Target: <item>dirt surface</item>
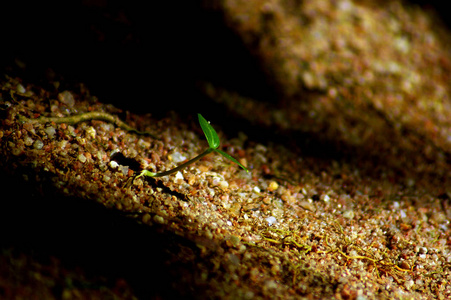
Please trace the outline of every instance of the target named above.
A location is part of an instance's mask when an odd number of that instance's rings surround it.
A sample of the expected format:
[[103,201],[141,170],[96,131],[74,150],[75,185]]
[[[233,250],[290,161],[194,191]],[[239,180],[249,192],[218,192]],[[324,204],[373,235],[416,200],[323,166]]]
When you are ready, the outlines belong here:
[[[137,179],[129,188],[124,185],[143,168],[156,172],[166,171],[201,153],[208,146],[195,116],[184,111],[131,113],[93,94],[84,83],[69,83],[57,75],[47,76],[44,83],[25,78],[29,68],[19,60],[5,69],[0,82],[2,191],[1,225],[3,234],[0,262],[0,297],[8,299],[42,298],[51,299],[219,298],[238,299],[446,299],[451,297],[451,173],[451,65],[449,32],[430,12],[394,0],[381,7],[364,1],[222,1],[204,9],[219,16],[259,64],[272,94],[246,93],[200,78],[194,88],[209,102],[200,111],[219,133],[222,149],[239,160],[250,172],[213,153],[176,174],[154,179]],[[95,112],[107,117],[77,121],[78,115]],[[139,132],[119,125],[117,117]]]

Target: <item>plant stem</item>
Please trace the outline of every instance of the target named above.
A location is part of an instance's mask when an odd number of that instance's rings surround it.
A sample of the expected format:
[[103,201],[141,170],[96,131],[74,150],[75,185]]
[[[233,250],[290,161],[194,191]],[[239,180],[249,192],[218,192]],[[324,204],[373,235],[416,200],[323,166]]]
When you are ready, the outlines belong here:
[[94,112],[83,113],[83,114],[64,117],[41,117],[34,119],[29,119],[23,116],[19,116],[20,120],[24,122],[39,123],[46,123],[55,122],[56,124],[65,123],[72,125],[82,122],[93,120],[99,120],[111,123],[127,131],[135,133],[139,135],[145,135],[150,136],[155,139],[160,139],[149,132],[139,131],[133,128],[121,120],[116,116],[103,112],[98,112],[94,111]]
[[199,160],[210,153],[215,149],[212,148],[208,148],[208,149],[199,155],[184,163],[180,165],[173,169],[159,173],[152,173],[146,170],[143,170],[148,174],[142,174],[152,177],[160,177],[172,174]]

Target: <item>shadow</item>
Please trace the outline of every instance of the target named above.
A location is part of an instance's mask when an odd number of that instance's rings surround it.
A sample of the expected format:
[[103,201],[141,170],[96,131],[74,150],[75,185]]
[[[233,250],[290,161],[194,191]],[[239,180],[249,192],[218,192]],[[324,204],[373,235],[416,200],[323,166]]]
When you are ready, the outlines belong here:
[[[11,69],[17,58],[26,64],[20,77],[46,87],[54,81],[60,81],[59,91],[69,88],[79,82],[86,84],[89,90],[103,102],[135,112],[149,112],[157,115],[172,110],[183,111],[196,105],[198,96],[194,87],[196,81],[201,80],[213,82],[240,92],[245,95],[262,96],[273,94],[260,68],[257,59],[250,54],[236,35],[223,24],[221,13],[199,0],[174,4],[167,2],[155,2],[149,7],[140,2],[133,1],[125,3],[89,1],[46,1],[28,4],[23,8],[20,3],[3,4],[0,8],[0,27],[7,28],[2,35],[3,53],[0,59],[0,67]],[[55,73],[63,78],[54,78]]]
[[[118,212],[110,210],[95,202],[82,199],[54,195],[48,187],[43,196],[37,193],[35,185],[25,183],[21,180],[7,175],[2,172],[0,176],[0,188],[8,194],[2,196],[0,214],[0,246],[3,252],[11,249],[46,265],[51,257],[56,257],[60,262],[60,267],[75,273],[80,269],[88,278],[97,277],[106,278],[113,286],[117,279],[125,279],[140,299],[177,299],[190,297],[173,288],[173,284],[179,275],[193,267],[180,262],[169,264],[170,258],[184,247],[195,250],[193,243],[158,228],[142,225]],[[64,286],[57,285],[54,290],[56,298],[61,298]],[[65,278],[54,278],[61,281]],[[87,286],[92,289],[97,287]]]

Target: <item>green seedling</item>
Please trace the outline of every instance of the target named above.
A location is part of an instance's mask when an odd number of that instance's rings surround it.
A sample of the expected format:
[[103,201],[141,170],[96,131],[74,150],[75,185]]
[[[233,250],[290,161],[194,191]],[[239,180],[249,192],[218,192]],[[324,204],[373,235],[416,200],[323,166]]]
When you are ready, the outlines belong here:
[[242,168],[248,172],[250,171],[234,158],[228,154],[218,148],[220,144],[220,141],[218,135],[215,130],[205,118],[200,114],[198,114],[198,119],[201,127],[206,137],[209,147],[209,148],[199,155],[180,165],[173,169],[166,171],[158,173],[154,173],[147,170],[143,170],[140,174],[135,177],[134,179],[144,176],[153,177],[160,177],[169,175],[178,171],[199,160],[212,152],[216,152],[220,154],[229,160],[237,164]]

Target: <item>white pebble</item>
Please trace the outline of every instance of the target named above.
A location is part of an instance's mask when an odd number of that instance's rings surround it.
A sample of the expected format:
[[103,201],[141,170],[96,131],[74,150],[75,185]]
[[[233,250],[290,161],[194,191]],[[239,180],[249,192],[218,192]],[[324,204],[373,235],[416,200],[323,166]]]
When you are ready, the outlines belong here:
[[265,219],[268,224],[268,226],[271,226],[277,222],[276,218],[272,216],[271,216],[269,217],[268,217]]
[[405,219],[406,217],[406,212],[403,210],[398,211],[400,212],[400,215],[401,219]]
[[184,178],[181,172],[179,171],[178,171],[175,176],[175,181],[182,180],[183,182]]
[[44,144],[41,140],[36,140],[33,144],[34,149],[35,149],[39,150],[43,148]]
[[179,153],[180,152],[176,152],[171,155],[171,157],[172,161],[176,163],[178,163],[182,162],[186,160],[186,157]]

